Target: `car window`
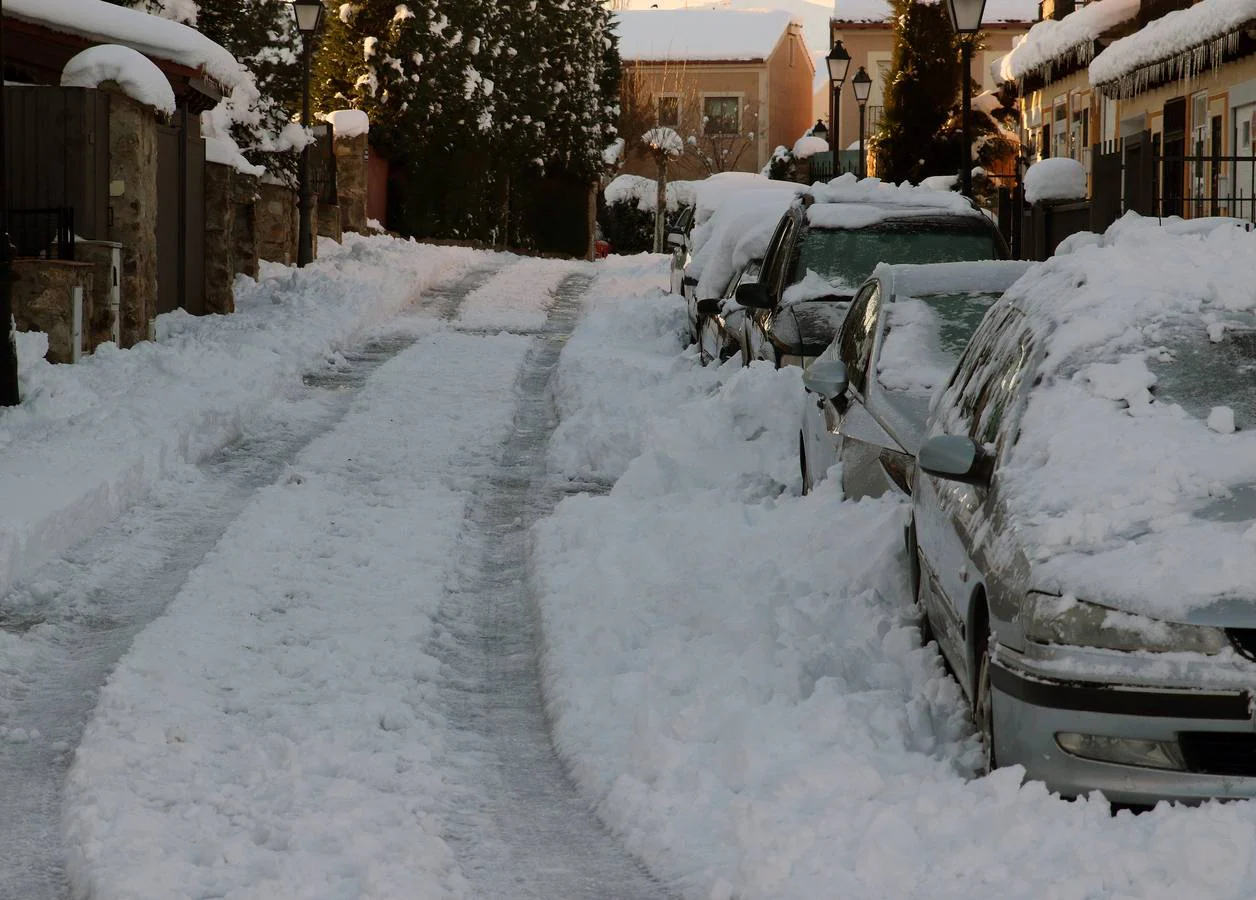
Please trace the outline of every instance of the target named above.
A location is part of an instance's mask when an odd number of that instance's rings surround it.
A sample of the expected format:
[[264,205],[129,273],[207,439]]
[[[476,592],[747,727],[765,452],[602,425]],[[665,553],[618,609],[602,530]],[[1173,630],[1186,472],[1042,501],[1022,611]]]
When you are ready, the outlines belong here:
[[841,357],[847,368],[848,384],[861,394],[865,391],[869,359],[874,340],[876,323],[880,305],[880,284],[876,280],[863,287],[855,296],[838,333],[838,339]]
[[787,268],[786,264],[792,249],[792,238],[797,228],[797,219],[792,215],[787,214],[782,220],[773,237],[765,262],[765,268],[760,279],[774,297],[779,297],[782,277]]
[[851,229],[809,228],[798,242],[798,249],[792,261],[791,283],[801,281],[810,270],[820,274],[839,293],[851,294],[870,275],[878,263],[926,263],[997,259],[1003,255],[993,230],[981,225],[940,221],[895,223],[891,221],[867,228]]
[[897,295],[887,306],[882,327],[883,331],[876,364],[876,374],[879,385],[888,390],[929,396],[950,378],[967,344],[983,320],[984,315],[1000,296],[992,292],[970,291],[911,296]]
[[1007,415],[1015,399],[1029,363],[1032,347],[1031,335],[1020,313],[1009,307],[985,323],[974,338],[957,372],[959,392],[958,412],[968,435],[979,443],[1002,449],[1006,435]]

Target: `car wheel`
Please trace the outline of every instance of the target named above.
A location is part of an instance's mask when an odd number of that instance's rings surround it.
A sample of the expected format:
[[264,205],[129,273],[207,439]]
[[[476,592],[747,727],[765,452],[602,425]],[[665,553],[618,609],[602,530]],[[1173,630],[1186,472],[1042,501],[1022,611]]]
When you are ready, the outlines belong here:
[[800,429],[799,438],[799,452],[800,468],[802,484],[802,493],[805,495],[811,493],[814,488],[814,481],[811,474],[806,453],[806,444],[803,432]]
[[973,700],[973,715],[974,725],[980,736],[983,749],[983,775],[992,772],[998,765],[995,747],[995,741],[991,678],[991,665],[988,630],[983,619],[980,623],[984,631],[978,651]]

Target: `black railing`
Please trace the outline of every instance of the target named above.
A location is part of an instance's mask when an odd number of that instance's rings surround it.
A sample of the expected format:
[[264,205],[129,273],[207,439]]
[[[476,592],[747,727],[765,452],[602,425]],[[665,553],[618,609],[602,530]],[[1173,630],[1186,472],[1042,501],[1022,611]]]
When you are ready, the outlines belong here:
[[1155,172],[1160,176],[1153,181],[1153,212],[1161,216],[1175,215],[1195,218],[1207,216],[1228,216],[1256,222],[1256,156],[1193,155],[1154,155]]
[[75,257],[74,207],[52,207],[32,209],[9,209],[9,239],[16,256],[66,260],[73,261]]

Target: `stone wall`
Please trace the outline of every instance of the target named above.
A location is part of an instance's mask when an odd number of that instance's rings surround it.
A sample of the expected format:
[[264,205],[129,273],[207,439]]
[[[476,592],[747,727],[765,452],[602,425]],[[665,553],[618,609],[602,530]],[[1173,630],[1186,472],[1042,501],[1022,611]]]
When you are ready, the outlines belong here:
[[298,211],[296,192],[284,186],[267,182],[259,182],[259,197],[255,211],[258,254],[260,259],[287,265],[295,265],[297,256]]
[[316,200],[315,205],[316,209],[315,234],[319,236],[328,237],[340,243],[343,236],[341,211],[339,205],[321,203]]
[[234,195],[235,208],[233,220],[233,261],[235,274],[242,274],[255,279],[259,277],[259,247],[257,225],[257,206],[260,201],[258,176],[246,175],[236,171],[234,181]]
[[229,165],[207,162],[205,168],[206,200],[205,251],[205,313],[210,314],[226,314],[234,312],[233,284],[235,273],[235,169]]
[[110,181],[121,193],[111,192],[111,223],[108,234],[109,240],[123,244],[121,342],[123,347],[129,347],[149,336],[149,322],[156,314],[158,286],[156,233],[158,204],[157,179],[157,114],[150,108],[109,87],[107,82],[103,87],[111,91],[110,118]]
[[[12,264],[16,280],[13,285],[12,295],[13,315],[19,331],[42,331],[48,335],[49,345],[47,359],[55,364],[73,362],[73,295],[75,287],[83,287],[83,332],[87,332],[94,285],[94,267],[91,263],[41,259],[17,259]],[[84,342],[80,334],[80,352]]]
[[353,137],[336,137],[333,146],[336,162],[336,181],[341,229],[347,232],[367,233],[368,165],[368,134],[364,133]]

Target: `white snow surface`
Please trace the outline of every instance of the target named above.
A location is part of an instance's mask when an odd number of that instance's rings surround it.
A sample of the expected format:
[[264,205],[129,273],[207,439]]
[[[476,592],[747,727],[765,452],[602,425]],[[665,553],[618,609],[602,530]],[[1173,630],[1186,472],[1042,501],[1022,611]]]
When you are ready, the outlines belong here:
[[[1089,72],[1091,84],[1104,85],[1115,81],[1146,65],[1166,61],[1170,58],[1218,40],[1256,19],[1256,0],[1201,0],[1199,4],[1171,12],[1109,45],[1090,63]],[[1219,64],[1219,57],[1214,53],[1212,58],[1200,55],[1199,60],[1179,72],[1187,76],[1209,64]]]
[[511,331],[522,332],[535,331],[544,326],[550,302],[551,293],[572,270],[571,262],[565,260],[538,258],[524,260],[499,272],[467,296],[460,307],[456,322],[460,328],[490,331]]
[[792,151],[795,157],[800,158],[808,158],[818,152],[826,152],[830,149],[827,140],[809,134],[801,136],[795,143]]
[[1065,157],[1052,157],[1037,161],[1028,168],[1024,177],[1025,199],[1032,204],[1042,201],[1061,200],[1076,200],[1085,199],[1087,195],[1087,171],[1081,162]]
[[1048,19],[1038,22],[1023,36],[1017,39],[1011,51],[992,63],[992,73],[997,81],[1015,81],[1039,69],[1045,68],[1056,62],[1064,62],[1069,54],[1082,54],[1081,63],[1090,62],[1090,45],[1107,31],[1135,17],[1139,9],[1139,0],[1095,0],[1058,20]]
[[[1256,301],[1248,271],[1256,236],[1240,228],[1216,226],[1202,234],[1178,234],[1149,220],[1126,217],[1105,238],[1039,265],[1004,296],[1044,330],[1047,356],[1037,373],[1045,381],[1032,395],[1003,475],[1011,522],[1032,548],[1035,586],[1178,621],[1224,597],[1247,597],[1256,578],[1256,560],[1242,534],[1250,525],[1241,505],[1220,518],[1212,512],[1256,482],[1256,431],[1252,421],[1250,379],[1236,371],[1229,385],[1199,366],[1241,367]],[[1233,421],[1215,409],[1228,397],[1238,402]],[[1183,362],[1179,353],[1200,353]]]
[[742,10],[710,8],[620,10],[613,14],[613,27],[618,35],[620,56],[624,61],[709,60],[749,61],[766,59],[772,52],[791,23],[796,21],[790,13],[772,9]]
[[370,121],[367,113],[361,110],[353,109],[334,110],[325,116],[326,121],[329,122],[336,137],[350,138],[360,136],[369,132]]
[[176,108],[174,92],[164,73],[147,57],[135,49],[120,45],[107,44],[94,46],[79,53],[68,61],[62,71],[61,84],[66,87],[97,88],[104,82],[115,82],[125,95],[168,115],[172,115]]
[[321,241],[318,263],[302,271],[264,263],[261,281],[239,278],[236,285],[236,313],[227,317],[193,317],[181,311],[158,317],[159,339],[122,352],[107,344],[75,366],[47,364],[36,344],[24,340],[21,349],[23,405],[0,412],[0,531],[0,594],[40,563],[101,527],[146,493],[153,482],[179,461],[199,461],[236,436],[241,419],[272,397],[282,384],[369,326],[397,312],[430,283],[468,266],[476,256],[466,249],[421,247],[405,241],[346,235],[344,247]]
[[950,194],[922,186],[905,183],[897,185],[872,177],[860,179],[852,173],[846,173],[825,184],[818,182],[811,186],[810,191],[817,203],[837,204],[842,203],[874,204],[881,207],[925,207],[971,214],[976,212],[972,202],[958,193]]
[[228,51],[193,28],[168,19],[98,0],[8,0],[4,4],[4,16],[45,26],[54,30],[77,35],[110,44],[122,44],[149,56],[171,61],[196,69],[201,69],[225,87],[252,86],[252,78]]
[[[667,259],[647,256],[599,261],[586,317],[566,346],[553,392],[561,419],[548,455],[554,477],[615,483],[608,496],[572,495],[536,530],[532,567],[545,638],[543,676],[557,747],[590,804],[663,884],[688,900],[884,900],[1167,898],[1242,900],[1256,877],[1256,805],[1245,802],[1112,814],[1100,797],[1065,803],[1011,769],[972,779],[978,753],[959,691],[932,647],[921,649],[900,546],[905,510],[895,499],[843,503],[834,477],[800,497],[796,454],[799,369],[703,367],[683,344],[685,308],[660,290]],[[140,635],[108,684],[70,775],[65,819],[78,889],[100,899],[467,897],[467,886],[440,828],[450,810],[437,663],[421,651],[456,539],[466,491],[507,429],[513,400],[499,387],[520,364],[527,337],[449,333],[414,323],[418,343],[373,375],[344,422],[302,452],[284,478],[258,495],[190,579],[166,615]],[[163,317],[164,343],[103,355],[80,366],[51,366],[39,360],[43,335],[18,335],[29,406],[0,413],[0,469],[53,487],[68,474],[56,461],[73,447],[81,472],[109,491],[99,435],[120,419],[137,460],[185,403],[205,411],[211,385],[244,403],[260,403],[318,359],[334,366],[336,343],[366,323],[384,324],[432,280],[493,259],[485,253],[358,238],[299,273],[268,267],[259,286],[243,282],[236,317]],[[1245,304],[1252,236],[1233,228],[1186,236],[1127,221],[1111,241],[1044,264],[1038,299],[1062,304],[1058,349],[1134,333],[1156,312],[1210,293]],[[1126,318],[1104,316],[1093,304],[1110,269],[1129,287]],[[207,414],[184,443],[205,448],[232,431]],[[64,547],[73,510],[39,535]],[[546,301],[521,289],[518,304],[533,311]]]
[[[617,176],[604,188],[603,194],[607,203],[623,202],[628,203],[635,203],[638,208],[644,211],[654,211],[657,206],[657,179],[625,173]],[[695,203],[697,195],[696,186],[699,182],[683,180],[667,181],[665,190],[666,203],[668,210],[674,210],[683,205],[691,205]]]
[[693,254],[687,273],[698,278],[696,296],[700,298],[722,297],[735,273],[750,260],[762,258],[780,219],[802,187],[789,182],[775,181],[777,189],[740,192],[727,197],[705,222],[695,227],[692,233]]

